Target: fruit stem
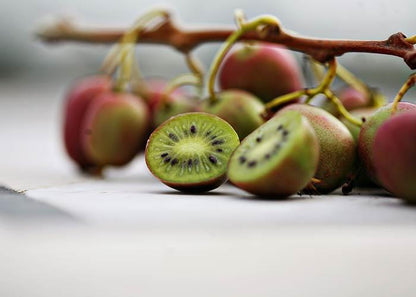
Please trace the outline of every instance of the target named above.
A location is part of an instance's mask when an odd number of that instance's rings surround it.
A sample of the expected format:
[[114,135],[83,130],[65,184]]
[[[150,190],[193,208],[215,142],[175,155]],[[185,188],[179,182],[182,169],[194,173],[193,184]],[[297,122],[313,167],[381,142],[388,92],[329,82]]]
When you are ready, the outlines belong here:
[[135,80],[142,80],[142,78],[138,65],[135,60],[135,52],[134,54],[135,45],[141,34],[147,26],[158,18],[163,18],[164,21],[169,17],[169,13],[164,10],[152,10],[140,17],[132,26],[121,38],[118,44],[113,47],[105,59],[102,68],[106,72],[110,74],[114,72],[117,66],[119,66],[118,74],[114,89],[117,91],[126,91],[128,84],[132,77],[133,72]]
[[323,93],[335,106],[340,114],[347,120],[351,123],[359,127],[361,127],[363,123],[362,124],[362,120],[360,120],[351,115],[345,108],[341,101],[340,101],[330,89],[324,89]]
[[278,19],[272,16],[266,15],[255,18],[254,20],[241,23],[241,27],[235,31],[227,38],[222,47],[217,53],[214,59],[209,72],[208,86],[208,90],[211,103],[215,102],[218,100],[216,97],[214,88],[215,84],[215,79],[220,66],[223,59],[230,49],[235,42],[244,34],[249,31],[261,29],[260,34],[267,34],[266,28],[269,26],[273,26],[275,29],[280,30],[280,24]]
[[265,104],[266,111],[271,110],[281,105],[281,104],[288,103],[302,96],[307,96],[308,98],[305,103],[309,103],[310,100],[318,94],[323,93],[327,89],[328,89],[336,74],[336,59],[332,59],[329,63],[329,67],[326,75],[319,85],[315,88],[310,88],[312,89],[307,88],[289,93],[278,97]]
[[416,73],[413,74],[412,73],[400,89],[396,96],[393,100],[392,107],[392,114],[394,114],[397,110],[398,105],[401,100],[408,90],[415,85],[416,81]]
[[180,75],[169,81],[169,82],[165,88],[164,88],[162,97],[161,98],[161,103],[164,105],[168,103],[168,96],[178,88],[182,86],[189,85],[194,86],[198,88],[198,90],[202,89],[203,83],[201,79],[197,75],[188,73],[189,74],[184,74]]
[[185,55],[186,62],[188,67],[196,78],[199,79],[199,83],[193,83],[191,84],[197,87],[197,92],[199,97],[202,97],[203,89],[204,74],[205,72],[204,68],[201,62],[190,52]]

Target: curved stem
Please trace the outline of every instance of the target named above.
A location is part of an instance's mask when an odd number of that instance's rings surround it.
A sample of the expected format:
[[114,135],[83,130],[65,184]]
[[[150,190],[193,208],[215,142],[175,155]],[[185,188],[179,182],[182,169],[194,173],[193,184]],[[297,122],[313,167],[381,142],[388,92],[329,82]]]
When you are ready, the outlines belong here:
[[305,102],[306,104],[310,102],[310,100],[318,94],[323,93],[324,90],[328,89],[330,85],[335,77],[336,73],[337,64],[335,59],[332,59],[329,63],[329,67],[327,73],[324,78],[321,82],[316,88],[299,90],[278,97],[265,104],[265,110],[271,110],[279,106],[282,104],[290,102],[302,96],[308,96],[308,98]]
[[323,92],[324,95],[335,105],[337,109],[344,118],[353,124],[359,127],[363,126],[362,125],[362,120],[360,120],[351,115],[345,108],[342,103],[335,95],[331,90],[327,89],[326,88]]
[[416,73],[413,74],[409,76],[409,77],[400,89],[398,93],[394,99],[393,98],[392,109],[392,114],[394,114],[397,110],[398,105],[401,100],[405,94],[409,89],[415,85],[416,81]]
[[194,74],[183,74],[176,77],[170,81],[164,89],[163,93],[167,96],[171,94],[173,92],[178,88],[182,86],[189,85],[197,87],[201,87],[202,83],[199,77]]
[[234,43],[245,33],[249,31],[257,30],[259,26],[264,25],[268,25],[277,26],[277,28],[280,28],[279,20],[272,16],[262,16],[250,21],[241,24],[241,28],[240,28],[233,32],[227,39],[222,47],[218,52],[212,64],[209,72],[208,89],[210,97],[211,102],[215,102],[217,100],[214,88],[216,75],[218,71],[220,65],[223,59]]

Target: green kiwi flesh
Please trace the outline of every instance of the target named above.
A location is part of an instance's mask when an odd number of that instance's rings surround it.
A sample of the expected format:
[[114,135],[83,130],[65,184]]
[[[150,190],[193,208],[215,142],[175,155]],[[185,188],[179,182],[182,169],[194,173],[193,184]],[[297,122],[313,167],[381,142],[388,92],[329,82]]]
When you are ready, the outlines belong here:
[[151,173],[165,184],[180,191],[189,192],[203,192],[216,188],[226,181],[226,174],[227,164],[232,153],[239,144],[239,139],[237,134],[229,124],[220,118],[211,114],[199,112],[193,112],[179,115],[172,117],[157,128],[151,135],[147,143],[145,154],[146,163]]
[[308,120],[298,112],[294,111],[287,111],[272,118],[245,138],[233,154],[230,160],[228,170],[228,176],[231,182],[238,187],[246,191],[256,195],[262,195],[282,197],[286,197],[301,191],[311,180],[317,169],[319,157],[319,147],[318,140],[312,127]]

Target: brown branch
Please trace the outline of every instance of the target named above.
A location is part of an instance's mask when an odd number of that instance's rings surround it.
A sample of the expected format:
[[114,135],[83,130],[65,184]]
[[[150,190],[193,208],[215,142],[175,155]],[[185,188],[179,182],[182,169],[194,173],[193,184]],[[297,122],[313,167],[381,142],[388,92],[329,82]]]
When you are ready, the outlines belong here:
[[[253,40],[282,44],[293,50],[302,52],[311,56],[320,62],[326,62],[337,56],[350,52],[361,52],[381,54],[397,56],[403,58],[406,64],[412,69],[416,69],[416,50],[413,44],[407,40],[405,34],[399,33],[391,35],[388,39],[381,41],[335,40],[310,38],[294,35],[281,28],[275,27],[267,29],[267,34],[260,34],[257,32],[248,32],[242,36],[242,40]],[[148,43],[169,45],[186,54],[202,43],[215,42],[222,42],[236,29],[232,28],[210,29],[191,29],[183,28],[178,25],[169,17],[165,22],[161,23],[157,28],[143,32],[138,43]],[[66,20],[62,20],[41,30],[37,34],[43,41],[50,42],[71,41],[93,43],[113,43],[119,41],[125,30],[87,29],[76,26]]]

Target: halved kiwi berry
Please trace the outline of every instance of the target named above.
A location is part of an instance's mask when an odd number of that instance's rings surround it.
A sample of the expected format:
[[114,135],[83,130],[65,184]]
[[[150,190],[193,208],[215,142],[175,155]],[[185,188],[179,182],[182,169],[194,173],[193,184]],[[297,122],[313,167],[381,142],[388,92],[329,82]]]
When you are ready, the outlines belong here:
[[211,114],[199,112],[191,112],[172,117],[157,128],[151,135],[146,145],[145,157],[147,165],[152,174],[165,184],[180,191],[189,192],[202,192],[211,190],[221,185],[226,179],[226,172],[227,164],[232,153],[239,144],[239,139],[237,134],[229,124],[220,118]]
[[294,111],[287,111],[272,118],[245,138],[233,154],[230,160],[228,168],[228,175],[231,182],[238,187],[244,190],[257,195],[272,195],[280,197],[286,197],[301,191],[311,180],[317,169],[319,157],[319,147],[318,140],[312,127],[308,120],[298,112]]

